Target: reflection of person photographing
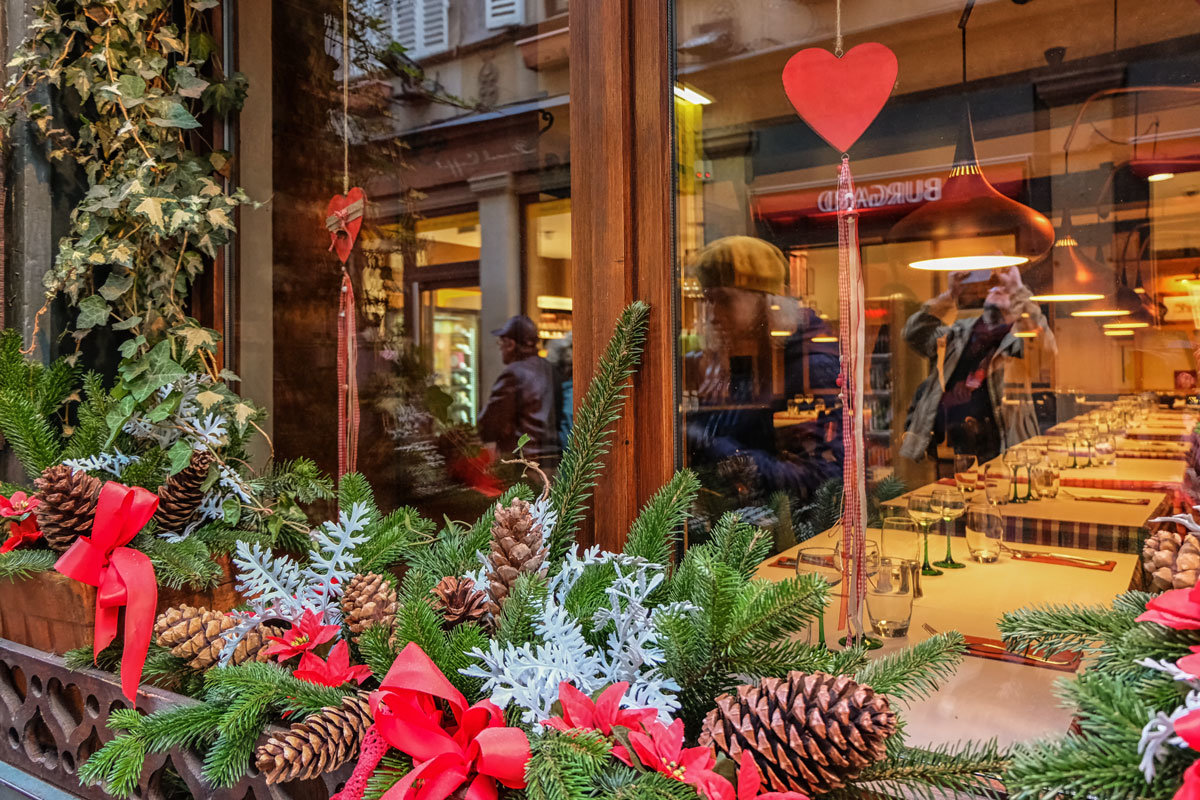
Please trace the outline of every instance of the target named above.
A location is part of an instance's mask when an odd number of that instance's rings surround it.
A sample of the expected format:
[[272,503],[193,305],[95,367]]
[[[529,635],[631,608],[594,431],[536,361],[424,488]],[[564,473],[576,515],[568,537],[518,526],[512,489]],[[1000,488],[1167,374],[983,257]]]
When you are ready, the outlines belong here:
[[918,388],[910,409],[900,454],[917,461],[936,451],[938,445],[948,443],[956,453],[971,453],[982,462],[997,456],[1002,450],[1036,432],[1036,423],[1032,418],[1032,407],[1021,403],[1007,413],[1003,401],[1006,363],[1009,358],[1024,358],[1026,339],[1016,336],[1020,331],[1035,331],[1044,348],[1053,353],[1056,349],[1054,339],[1039,306],[1030,300],[1031,292],[1022,283],[1016,266],[994,272],[997,283],[988,290],[981,315],[960,318],[947,325],[942,319],[956,311],[959,299],[970,272],[951,273],[947,291],[925,303],[905,324],[904,337],[908,344],[931,361],[931,374]]

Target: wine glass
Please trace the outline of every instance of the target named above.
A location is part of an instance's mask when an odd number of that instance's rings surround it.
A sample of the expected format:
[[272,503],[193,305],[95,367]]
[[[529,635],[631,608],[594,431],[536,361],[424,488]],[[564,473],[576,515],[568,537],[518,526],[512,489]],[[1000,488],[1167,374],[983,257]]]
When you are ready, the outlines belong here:
[[954,475],[957,488],[965,494],[974,493],[978,480],[978,461],[975,455],[968,454],[955,455],[954,464]]
[[1008,502],[1011,492],[1012,481],[1010,474],[997,464],[984,474],[984,485],[985,497],[988,503],[995,506],[1002,505]]
[[[840,585],[843,576],[838,555],[834,548],[826,547],[803,547],[798,550],[796,568],[797,574],[813,573],[821,577],[831,588]],[[819,640],[816,646],[827,650],[824,626],[824,608],[818,615],[818,632]]]
[[943,575],[943,571],[936,569],[930,564],[929,555],[928,537],[931,524],[941,519],[942,515],[940,511],[933,508],[932,496],[928,494],[913,494],[908,497],[907,504],[908,515],[922,528],[923,554],[922,575],[929,577]]
[[933,510],[939,513],[943,521],[947,523],[946,532],[946,555],[944,560],[935,562],[934,566],[944,569],[962,569],[965,565],[954,560],[952,554],[952,545],[953,521],[965,513],[967,504],[964,495],[956,489],[936,489],[931,496],[931,503]]
[[1023,449],[1019,447],[1010,447],[1002,454],[1002,461],[1011,470],[1012,494],[1010,500],[1015,503],[1023,502],[1019,495],[1018,488],[1018,471],[1019,467],[1025,464],[1026,455]]

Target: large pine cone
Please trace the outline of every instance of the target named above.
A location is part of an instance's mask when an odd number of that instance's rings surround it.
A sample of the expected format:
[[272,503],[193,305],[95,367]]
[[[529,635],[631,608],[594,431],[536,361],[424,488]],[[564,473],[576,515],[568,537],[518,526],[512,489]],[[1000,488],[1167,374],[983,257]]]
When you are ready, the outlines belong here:
[[523,573],[535,573],[544,569],[544,562],[547,552],[543,542],[543,528],[533,517],[531,504],[516,498],[507,508],[497,504],[492,530],[488,578],[492,613],[497,616],[518,576]]
[[329,706],[291,726],[289,731],[275,734],[256,750],[256,767],[266,778],[268,784],[296,780],[307,780],[338,768],[357,755],[362,741],[373,720],[365,692],[346,695],[340,706]]
[[198,451],[193,453],[189,465],[168,479],[158,490],[160,501],[155,517],[161,531],[172,533],[182,532],[192,520],[203,499],[202,487],[214,458],[209,451]]
[[488,594],[475,588],[474,580],[467,578],[445,577],[431,590],[435,597],[435,609],[443,618],[447,628],[451,628],[463,623],[479,621],[488,613]]
[[369,625],[382,623],[390,627],[394,627],[394,620],[397,604],[397,593],[384,576],[374,573],[356,574],[347,584],[341,602],[344,620],[357,642],[358,637]]
[[47,468],[34,482],[39,502],[35,512],[39,528],[51,548],[60,552],[65,551],[80,536],[90,534],[102,482],[81,470],[75,470],[66,465],[55,465]]
[[[224,634],[238,624],[238,618],[222,612],[182,605],[167,609],[157,618],[154,628],[154,640],[178,657],[185,659],[192,668],[203,671],[216,664],[225,645]],[[231,664],[240,664],[252,661],[264,662],[268,660],[265,652],[270,643],[265,636],[282,636],[282,628],[261,625],[244,636],[233,652]]]
[[885,697],[846,676],[792,672],[785,678],[765,678],[759,686],[743,685],[737,688],[736,695],[724,694],[716,698],[716,706],[705,718],[699,743],[724,753],[736,762],[745,750],[751,751],[767,788],[772,791],[793,791],[815,796],[839,789],[886,754],[886,739],[896,730],[896,718]]

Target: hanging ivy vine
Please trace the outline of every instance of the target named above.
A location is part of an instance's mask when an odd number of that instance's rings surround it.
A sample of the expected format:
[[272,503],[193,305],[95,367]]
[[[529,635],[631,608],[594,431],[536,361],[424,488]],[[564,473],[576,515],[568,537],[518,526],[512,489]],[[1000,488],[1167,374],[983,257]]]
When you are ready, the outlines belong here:
[[218,0],[52,0],[36,5],[28,35],[8,65],[12,73],[0,108],[0,129],[9,130],[23,114],[45,140],[50,160],[74,162],[86,177],[86,193],[71,213],[69,230],[44,278],[48,302],[63,295],[76,310],[73,333],[78,340],[100,327],[129,332],[122,343],[115,428],[150,401],[164,419],[178,401],[174,387],[188,373],[205,373],[215,385],[205,408],[234,420],[244,429],[260,412],[229,390],[214,358],[220,336],[188,315],[188,300],[193,283],[235,233],[235,209],[249,200],[242,190],[228,187],[229,153],[212,148],[205,139],[205,123],[241,109],[249,89],[244,75],[223,71],[207,21]]

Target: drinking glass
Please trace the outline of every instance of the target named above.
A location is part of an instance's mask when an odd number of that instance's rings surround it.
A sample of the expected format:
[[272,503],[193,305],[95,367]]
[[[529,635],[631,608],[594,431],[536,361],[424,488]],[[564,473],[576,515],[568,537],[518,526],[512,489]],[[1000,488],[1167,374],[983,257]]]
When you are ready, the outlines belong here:
[[1025,464],[1026,456],[1025,452],[1022,448],[1016,447],[1009,447],[1003,454],[1002,459],[1003,463],[1009,467],[1011,474],[1011,496],[1010,501],[1016,503],[1024,502],[1029,498],[1021,499],[1019,492],[1019,468]]
[[1069,448],[1069,444],[1056,444],[1051,445],[1048,449],[1047,454],[1048,463],[1057,470],[1061,470],[1069,468],[1071,461],[1071,454]]
[[998,509],[991,506],[974,506],[968,510],[965,523],[967,544],[972,558],[981,563],[995,563],[999,558],[1003,536],[1003,520]]
[[[807,574],[815,574],[821,577],[831,588],[839,585],[842,581],[842,572],[840,568],[837,554],[834,548],[826,547],[802,547],[797,553],[797,561],[796,570],[798,575]],[[818,639],[817,646],[823,649],[828,649],[825,638],[824,621],[824,615],[823,610],[818,616]]]
[[954,475],[957,489],[965,494],[971,494],[975,491],[978,480],[978,461],[976,456],[968,454],[955,455],[954,468]]
[[934,566],[944,569],[962,569],[965,565],[954,560],[952,554],[953,521],[965,513],[967,504],[964,495],[956,489],[936,489],[932,494],[932,503],[934,510],[940,513],[942,521],[946,524],[946,552],[945,559],[934,563]]
[[1032,483],[1039,497],[1049,499],[1056,499],[1060,486],[1060,476],[1057,468],[1048,462],[1034,466],[1031,472]]
[[[841,637],[838,641],[841,646],[846,647],[861,643],[869,650],[882,648],[882,642],[867,635],[867,626],[863,624],[861,608],[857,619],[848,619],[848,636]],[[864,592],[870,585],[870,581],[879,573],[880,551],[878,543],[870,539],[865,539],[862,557],[865,583]],[[850,570],[849,574],[854,575],[853,557],[840,541],[834,547],[836,567],[843,570]]]
[[943,571],[936,569],[930,564],[928,539],[930,526],[935,522],[941,519],[941,511],[934,509],[931,494],[914,494],[909,496],[907,503],[907,509],[909,516],[922,528],[922,542],[923,554],[922,575],[930,577],[944,575]]
[[998,506],[1008,502],[1011,492],[1012,480],[1009,472],[1003,468],[993,467],[984,475],[984,486],[986,499],[989,504]]
[[923,596],[920,584],[921,539],[917,535],[917,526],[908,516],[884,516],[881,521],[879,539],[881,556],[906,564],[909,571],[915,599]]
[[1098,435],[1098,431],[1096,427],[1092,425],[1080,426],[1079,433],[1080,442],[1076,460],[1078,466],[1084,467],[1093,465],[1093,445]]
[[906,636],[911,622],[914,593],[914,587],[910,577],[909,562],[903,559],[881,558],[879,568],[873,579],[868,582],[866,597],[867,616],[875,633],[884,638],[901,638]]
[[1097,466],[1111,466],[1115,464],[1116,454],[1116,446],[1114,437],[1110,434],[1105,433],[1101,433],[1094,439],[1093,449],[1095,460]]

